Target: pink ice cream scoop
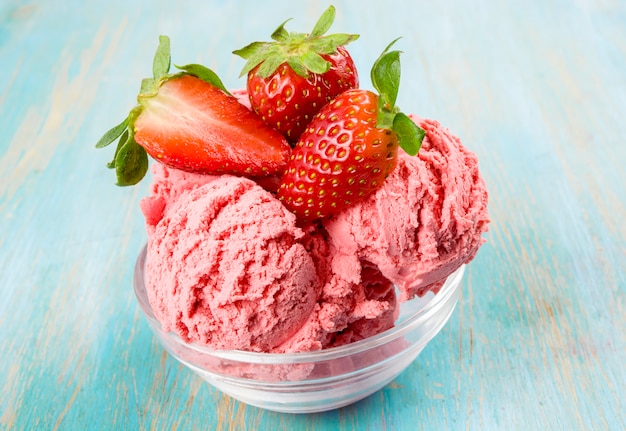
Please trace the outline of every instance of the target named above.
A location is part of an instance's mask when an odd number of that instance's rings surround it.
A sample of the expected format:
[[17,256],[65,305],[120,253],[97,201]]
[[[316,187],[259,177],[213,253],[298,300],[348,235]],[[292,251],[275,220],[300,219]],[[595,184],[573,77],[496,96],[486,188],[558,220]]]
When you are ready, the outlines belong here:
[[295,219],[273,195],[251,180],[227,176],[209,176],[183,172],[156,164],[152,167],[153,179],[151,194],[141,201],[148,235],[146,266],[146,288],[149,300],[164,330],[177,333],[182,339],[218,349],[237,349],[280,353],[317,350],[348,343],[376,334],[392,327],[396,316],[396,300],[393,286],[373,267],[332,267],[333,251],[329,246],[324,230],[309,224],[304,230],[297,227]]
[[472,260],[483,241],[482,235],[488,228],[487,191],[479,172],[477,157],[463,145],[460,140],[437,122],[412,116],[413,120],[427,132],[418,156],[410,157],[400,150],[398,165],[380,189],[360,203],[325,221],[324,225],[329,235],[331,246],[336,250],[333,265],[343,267],[358,266],[363,259],[376,266],[386,278],[396,284],[401,293],[399,300],[404,301],[431,290],[436,292],[450,274],[463,264]]
[[360,265],[343,268],[335,268],[331,265],[334,251],[329,245],[324,231],[310,226],[302,242],[314,261],[319,279],[318,301],[308,319],[294,335],[275,349],[276,353],[317,350],[346,344],[372,336],[392,327],[397,316],[397,304],[393,285],[381,275],[377,268]]
[[169,178],[162,174],[158,183],[162,189],[141,204],[149,226],[146,268],[146,288],[151,305],[164,330],[176,332],[184,341],[200,343],[218,349],[239,349],[257,351],[269,351],[291,337],[309,317],[317,300],[316,288],[318,280],[314,263],[299,240],[304,232],[296,226],[295,218],[274,197],[251,180],[229,176],[214,177],[202,184],[187,184],[184,194],[177,187],[163,188]]
[[151,186],[151,194],[143,198],[140,202],[140,206],[145,218],[147,233],[151,237],[156,226],[163,218],[165,213],[171,205],[177,201],[180,196],[190,190],[201,186],[219,177],[216,176],[206,175],[169,168],[159,162],[152,165],[153,182]]

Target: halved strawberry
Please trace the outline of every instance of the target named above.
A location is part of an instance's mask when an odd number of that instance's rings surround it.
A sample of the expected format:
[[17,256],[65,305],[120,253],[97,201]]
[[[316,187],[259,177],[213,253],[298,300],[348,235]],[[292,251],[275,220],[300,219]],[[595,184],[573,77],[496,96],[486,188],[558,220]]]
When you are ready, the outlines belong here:
[[216,87],[194,76],[184,74],[175,76],[161,83],[158,92],[154,95],[138,97],[143,110],[134,123],[135,139],[153,158],[172,167],[190,171],[219,174],[227,173],[256,176],[280,173],[285,167],[291,150],[281,135],[265,125],[258,116],[241,104],[235,97],[228,95]]
[[334,21],[335,8],[331,5],[320,18],[310,34],[287,32],[284,27],[286,20],[272,34],[273,42],[255,42],[233,52],[247,60],[240,76],[247,74],[247,87],[252,108],[268,125],[277,129],[291,142],[296,142],[312,118],[325,104],[344,91],[358,87],[358,74],[353,60],[344,46],[357,38],[355,34],[335,34],[324,36]]
[[409,154],[414,155],[418,152],[425,132],[395,107],[400,75],[399,51],[388,52],[394,40],[374,64],[372,71],[372,81],[380,96],[366,90],[354,89],[344,92],[323,108],[313,119],[292,152],[288,166],[282,178],[277,195],[286,207],[297,215],[300,220],[308,221],[328,216],[356,203],[381,186],[386,177],[393,171],[397,162],[397,150],[399,145]]
[[255,177],[280,174],[285,168],[291,149],[284,137],[278,132],[264,124],[260,118],[241,103],[225,89],[218,77],[211,70],[199,65],[176,66],[183,72],[169,75],[169,39],[162,36],[153,67],[155,77],[144,80],[138,99],[139,104],[121,124],[108,131],[98,143],[96,147],[104,147],[119,138],[118,148],[113,161],[108,166],[116,169],[118,185],[132,185],[141,180],[147,171],[147,153],[157,161],[178,169],[209,174],[235,174]]

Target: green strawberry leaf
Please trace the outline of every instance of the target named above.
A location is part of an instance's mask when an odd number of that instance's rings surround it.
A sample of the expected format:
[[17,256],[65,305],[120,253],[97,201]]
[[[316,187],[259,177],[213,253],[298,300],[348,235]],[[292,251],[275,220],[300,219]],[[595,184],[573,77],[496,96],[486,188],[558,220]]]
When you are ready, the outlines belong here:
[[202,65],[198,64],[190,64],[181,66],[175,65],[175,67],[208,83],[222,90],[227,94],[231,95],[232,94],[228,91],[219,77],[215,72],[208,68]]
[[288,64],[295,73],[304,78],[307,78],[308,74],[308,71],[302,59],[298,57],[294,57],[287,60]]
[[274,40],[279,42],[287,40],[289,36],[289,34],[287,31],[284,27],[287,22],[291,20],[292,19],[287,19],[272,33],[271,38]]
[[247,60],[254,57],[254,56],[259,54],[260,52],[264,51],[264,47],[271,43],[265,42],[252,42],[244,47],[236,50],[232,51],[232,53],[241,57],[242,58]]
[[399,40],[403,37],[398,37],[395,39],[387,45],[387,46],[383,51],[381,55],[381,56],[388,52],[391,47]]
[[237,55],[247,60],[247,61],[239,76],[240,77],[244,76],[266,59],[271,48],[272,44],[264,42],[254,42],[238,50],[233,51],[233,54]]
[[277,53],[272,53],[261,63],[257,71],[258,75],[265,78],[269,77],[284,61],[283,57]]
[[327,32],[333,24],[335,17],[335,8],[331,4],[321,16],[316,23],[311,33],[310,34],[310,38],[316,38],[321,36]]
[[108,130],[100,139],[95,146],[97,148],[104,148],[110,144],[118,138],[127,130],[129,123],[129,117],[127,117],[119,124]]
[[422,142],[425,136],[425,131],[416,124],[406,115],[402,113],[397,113],[394,118],[392,128],[398,137],[399,145],[406,153],[412,156],[416,155],[421,147]]
[[156,51],[153,61],[153,77],[156,83],[159,81],[168,74],[170,67],[171,58],[170,51],[170,40],[168,36],[161,35],[159,38],[159,44]]
[[371,71],[371,78],[374,88],[378,91],[384,107],[389,111],[393,111],[397,97],[400,81],[400,51],[387,51],[398,39],[389,44],[381,55],[375,62]]
[[128,186],[137,184],[145,175],[148,169],[149,163],[147,154],[144,148],[137,144],[131,132],[126,141],[119,150],[115,160],[115,167],[118,186]]
[[292,32],[290,34],[290,38],[287,46],[282,48],[287,48],[285,51],[289,53],[292,52],[299,52],[298,45],[301,45],[304,41],[308,39],[308,34],[304,33]]
[[312,40],[310,43],[311,51],[315,52],[319,54],[331,54],[335,52],[338,47],[346,45],[349,43],[358,39],[360,35],[354,34],[339,33]]
[[110,169],[114,169],[116,164],[116,159],[120,149],[126,142],[128,138],[128,133],[129,135],[128,129],[124,131],[124,132],[120,137],[118,141],[114,155],[113,160],[105,165]]
[[328,61],[324,60],[320,55],[313,52],[307,52],[301,56],[302,63],[306,69],[311,72],[318,74],[322,74],[326,72],[330,69],[331,65]]

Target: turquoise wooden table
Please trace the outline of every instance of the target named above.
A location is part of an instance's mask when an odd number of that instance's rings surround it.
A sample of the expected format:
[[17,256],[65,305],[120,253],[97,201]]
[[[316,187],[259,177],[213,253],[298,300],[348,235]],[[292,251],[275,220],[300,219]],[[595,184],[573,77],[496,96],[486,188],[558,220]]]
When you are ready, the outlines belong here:
[[[382,390],[352,406],[316,415],[285,415],[246,406],[214,390],[170,358],[158,346],[138,309],[132,290],[133,262],[146,239],[137,201],[147,193],[148,181],[131,188],[118,188],[105,164],[112,154],[93,148],[100,135],[123,117],[133,103],[140,79],[148,74],[159,33],[171,36],[174,59],[205,64],[217,71],[231,89],[244,86],[238,74],[243,62],[230,52],[254,40],[266,40],[279,23],[292,16],[291,29],[309,29],[328,4],[312,1],[275,0],[262,2],[109,0],[105,2],[4,0],[0,4],[0,360],[0,429],[75,430],[93,429],[328,430],[624,430],[626,424],[626,2],[614,0],[546,1],[430,1],[384,2],[338,1],[334,30],[362,34],[350,47],[360,70],[365,71],[388,41],[401,35],[403,77],[399,104],[405,111],[440,120],[478,154],[490,194],[491,226],[487,242],[468,269],[460,302],[448,325],[405,372]],[[361,72],[363,86],[370,86],[368,72]]]

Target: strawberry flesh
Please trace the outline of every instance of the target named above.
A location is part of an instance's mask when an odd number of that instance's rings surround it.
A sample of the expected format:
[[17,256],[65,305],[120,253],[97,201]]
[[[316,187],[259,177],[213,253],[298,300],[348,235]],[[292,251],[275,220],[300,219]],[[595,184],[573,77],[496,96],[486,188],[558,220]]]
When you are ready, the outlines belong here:
[[234,174],[250,176],[276,175],[284,171],[291,149],[284,137],[278,132],[265,125],[261,119],[233,97],[203,80],[191,75],[175,75],[162,84],[155,95],[143,96],[139,99],[142,109],[134,124],[134,138],[154,159],[177,169],[210,174]]

